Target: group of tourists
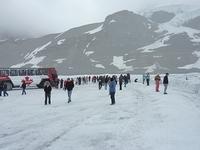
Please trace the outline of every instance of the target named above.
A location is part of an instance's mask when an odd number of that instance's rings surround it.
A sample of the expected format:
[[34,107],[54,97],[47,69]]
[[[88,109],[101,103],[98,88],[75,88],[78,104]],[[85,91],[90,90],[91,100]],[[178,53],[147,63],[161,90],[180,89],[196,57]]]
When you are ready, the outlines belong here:
[[[160,86],[161,81],[162,82],[164,86],[164,94],[167,94],[167,89],[169,81],[168,80],[169,73],[166,73],[163,79],[163,82],[161,79],[160,75],[158,74],[154,77],[155,85],[155,90],[156,92],[160,92],[160,88],[159,90]],[[148,73],[144,74],[143,75],[143,84],[145,84],[145,80],[148,87],[150,83],[150,74]]]
[[[156,92],[160,92],[159,87],[160,87],[161,79],[160,75],[158,74],[157,74],[154,79],[155,81],[155,86],[156,84],[155,89]],[[166,73],[163,79],[164,90],[164,94],[167,94],[167,89],[169,81],[168,82],[168,77],[169,73]]]
[[[98,83],[98,88],[100,91],[104,85],[106,91],[108,87],[109,89],[109,93],[111,101],[111,105],[114,105],[115,103],[115,97],[116,89],[116,85],[119,84],[119,90],[122,90],[122,87],[126,87],[127,84],[131,81],[130,78],[130,74],[121,75],[123,74],[121,74],[118,78],[117,75],[110,76],[106,75],[94,76],[85,76],[74,78],[67,78],[67,80],[62,80],[64,79],[59,80],[58,84],[57,84],[56,88],[60,88],[66,91],[67,91],[68,99],[68,103],[72,102],[71,101],[72,92],[74,87],[74,85],[82,85],[90,83]],[[52,87],[50,81],[46,81],[44,84],[45,101],[44,103],[45,105],[50,104],[51,104],[51,95]],[[3,83],[5,82],[0,82],[0,96],[2,96],[2,92],[3,92],[3,96],[8,96],[7,89],[7,84]],[[158,74],[154,77],[155,83],[155,91],[157,92],[161,91],[158,89],[160,88],[161,78],[159,74]],[[167,89],[169,81],[168,82],[168,77],[169,73],[166,73],[163,79],[164,90],[164,94],[167,94]],[[150,84],[150,74],[148,73],[145,74],[143,74],[143,84],[145,84],[145,81],[148,87]],[[22,89],[22,95],[26,95],[26,85],[25,81],[22,81],[21,87]]]

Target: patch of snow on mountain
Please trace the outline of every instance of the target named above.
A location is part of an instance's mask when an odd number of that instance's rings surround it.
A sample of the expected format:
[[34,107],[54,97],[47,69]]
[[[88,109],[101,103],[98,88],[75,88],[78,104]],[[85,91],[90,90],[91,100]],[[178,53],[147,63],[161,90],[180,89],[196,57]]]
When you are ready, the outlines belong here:
[[17,39],[13,40],[16,42],[20,40],[18,37]]
[[182,59],[180,58],[182,57],[177,57],[178,60]]
[[143,68],[147,70],[145,71],[151,73],[158,69],[168,70],[168,68],[163,67],[157,62],[154,63],[154,64],[150,66],[145,67]]
[[62,40],[57,41],[57,45],[62,45],[66,39],[62,39]]
[[21,63],[14,65],[11,66],[11,68],[20,68],[26,65],[32,65],[32,68],[35,68],[40,67],[38,64],[43,61],[46,56],[37,57],[33,56],[29,61]]
[[95,36],[91,41],[91,42],[90,42],[85,46],[87,47],[83,50],[83,54],[86,54],[87,56],[86,52],[89,47],[94,40],[95,42],[96,38]]
[[132,59],[124,61],[125,63],[135,61],[137,59]]
[[59,64],[63,63],[66,59],[67,58],[60,58],[53,61],[57,62]]
[[93,60],[95,59],[90,59],[90,61],[94,63],[98,62],[100,61]]
[[91,40],[94,41],[96,40],[96,37],[95,37]]
[[161,32],[165,31],[169,32],[166,34],[174,34],[187,33],[187,34],[191,39],[195,41],[196,39],[197,41],[197,37],[195,35],[199,33],[200,33],[200,30],[196,30],[188,27],[179,26],[175,26],[168,23],[163,23],[165,24],[160,24],[159,26],[159,30],[158,28],[157,32]]
[[155,49],[168,46],[170,44],[165,44],[165,42],[169,40],[170,36],[169,35],[167,36],[163,37],[165,38],[160,39],[157,41],[151,44],[137,49],[138,50],[142,50],[141,53],[147,53],[154,52],[154,48]]
[[162,58],[164,56],[153,56],[153,58]]
[[103,24],[101,25],[95,29],[90,31],[84,32],[87,34],[94,34],[98,32],[102,31],[103,27]]
[[157,68],[155,64],[153,64],[153,65],[145,67],[143,68],[147,70],[145,71],[150,73],[155,71],[154,70],[158,69]]
[[114,23],[117,21],[113,19],[109,22],[109,24]]
[[119,69],[121,70],[128,71],[133,71],[133,67],[131,66],[126,66],[126,62],[124,60],[123,56],[113,56],[113,62],[110,64],[113,65]]
[[84,53],[86,54],[84,55],[89,56],[95,52],[93,51],[88,51]]
[[25,61],[22,63],[21,63],[14,65],[10,66],[14,68],[20,67],[19,68],[29,64],[30,65],[34,65],[31,67],[39,67],[38,64],[43,61],[46,56],[44,56],[36,57],[37,54],[41,51],[46,50],[44,49],[52,43],[51,41],[42,46],[38,48],[37,48],[31,52],[27,53],[25,57],[24,56]]
[[192,53],[194,55],[198,57],[198,60],[193,64],[186,65],[182,67],[177,67],[180,69],[190,69],[195,68],[200,69],[200,51],[196,51]]
[[30,59],[37,55],[37,53],[38,53],[43,50],[46,50],[44,49],[52,43],[51,41],[42,46],[38,48],[37,48],[30,53],[29,53],[24,57],[26,61],[27,60]]
[[56,39],[65,33],[66,32],[63,32],[59,34],[53,39]]
[[105,69],[105,67],[101,64],[96,64],[95,66],[96,68],[100,68]]

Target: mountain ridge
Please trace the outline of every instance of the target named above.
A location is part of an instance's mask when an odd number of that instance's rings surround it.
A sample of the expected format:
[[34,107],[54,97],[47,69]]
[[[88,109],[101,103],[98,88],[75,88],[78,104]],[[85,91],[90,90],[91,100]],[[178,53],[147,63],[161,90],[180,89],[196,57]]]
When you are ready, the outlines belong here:
[[[171,17],[171,20],[165,13],[156,10],[152,15],[160,17],[156,19],[163,18],[168,21],[152,20],[152,16],[137,14],[127,10],[123,10],[107,16],[103,22],[96,23],[70,29],[70,30],[60,33],[47,35],[39,38],[19,40],[15,41],[10,40],[0,41],[0,53],[5,55],[0,55],[0,64],[4,64],[0,67],[46,67],[51,66],[56,67],[61,74],[77,74],[100,73],[124,73],[128,72],[133,73],[154,72],[168,72],[175,73],[196,72],[200,72],[200,67],[198,67],[200,56],[197,55],[200,49],[200,30],[192,28],[192,26],[186,26],[186,21],[193,25],[193,20],[190,18],[179,25],[171,23],[181,12]],[[194,10],[181,13],[187,15],[193,14]],[[11,57],[10,61],[6,60]]]

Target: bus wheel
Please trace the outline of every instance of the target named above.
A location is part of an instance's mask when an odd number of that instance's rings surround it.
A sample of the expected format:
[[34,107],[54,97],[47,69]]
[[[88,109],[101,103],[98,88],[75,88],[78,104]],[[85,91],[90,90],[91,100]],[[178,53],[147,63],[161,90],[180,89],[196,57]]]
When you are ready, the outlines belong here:
[[12,90],[12,84],[10,82],[6,82],[7,86],[7,90]]

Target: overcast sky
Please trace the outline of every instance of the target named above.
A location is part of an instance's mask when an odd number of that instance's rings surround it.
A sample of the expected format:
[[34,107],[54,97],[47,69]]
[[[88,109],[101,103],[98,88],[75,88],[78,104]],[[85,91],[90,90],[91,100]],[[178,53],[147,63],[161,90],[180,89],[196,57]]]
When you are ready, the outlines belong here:
[[65,31],[71,28],[91,23],[99,22],[104,21],[106,16],[115,12],[125,9],[133,11],[138,11],[158,6],[176,4],[187,4],[200,5],[200,0],[0,0],[0,33],[4,32],[4,31],[13,33],[27,34],[31,34],[35,36],[52,33],[55,33]]

